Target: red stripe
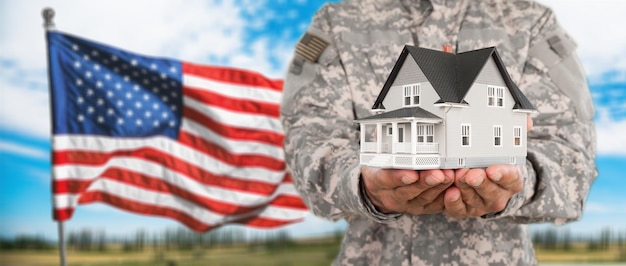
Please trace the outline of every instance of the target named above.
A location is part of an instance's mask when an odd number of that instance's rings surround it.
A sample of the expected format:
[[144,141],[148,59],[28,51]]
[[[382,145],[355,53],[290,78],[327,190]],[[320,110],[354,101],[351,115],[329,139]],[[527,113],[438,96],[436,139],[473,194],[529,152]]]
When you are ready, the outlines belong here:
[[[79,204],[86,204],[96,202],[101,202],[106,203],[118,208],[140,214],[167,217],[171,218],[180,222],[192,230],[199,232],[205,232],[211,229],[221,226],[223,224],[206,224],[183,212],[175,209],[137,202],[130,199],[124,198],[109,194],[103,191],[92,191],[82,194],[79,200]],[[276,220],[255,216],[251,217],[228,222],[247,225],[262,228],[271,228],[285,225],[296,222],[302,221],[302,219],[286,220]],[[74,211],[72,207],[67,209],[55,209],[55,213],[70,213]]]
[[65,208],[63,209],[53,209],[53,219],[57,221],[64,221],[68,220],[72,217],[74,210],[74,208]]
[[258,216],[254,216],[239,222],[238,223],[244,224],[248,226],[260,228],[273,228],[283,226],[291,223],[300,222],[304,220],[304,218],[291,220],[278,220],[270,219]]
[[84,204],[96,202],[101,202],[106,203],[118,208],[137,213],[147,215],[151,215],[167,217],[174,219],[182,223],[186,226],[195,231],[202,232],[212,229],[215,225],[206,224],[183,212],[178,210],[166,207],[142,203],[128,199],[109,194],[103,191],[90,191],[82,194],[79,200],[79,204]]
[[[175,184],[170,183],[159,178],[130,170],[118,168],[109,168],[98,178],[113,180],[146,190],[167,194],[171,194],[189,201],[199,206],[201,206],[213,212],[225,215],[247,213],[263,207],[269,203],[263,203],[253,206],[242,206],[208,198],[203,195],[195,194]],[[278,195],[270,204],[272,205],[307,210],[300,198],[287,195]],[[70,190],[62,191],[58,191],[54,194],[70,193],[74,194],[83,193],[95,179],[88,181],[73,180],[55,181],[61,183],[67,183],[63,186]]]
[[306,210],[308,209],[300,197],[296,196],[282,194],[273,199],[269,205],[297,209]]
[[243,155],[236,155],[218,145],[208,141],[200,137],[184,131],[179,132],[178,142],[182,144],[194,149],[199,152],[204,153],[225,163],[239,167],[260,167],[276,171],[283,171],[285,168],[285,164],[283,160],[277,159],[263,155],[255,155],[251,154]]
[[[206,185],[210,185],[235,190],[254,193],[262,195],[271,195],[278,185],[254,180],[244,180],[223,175],[218,175],[204,170],[184,160],[173,157],[166,153],[150,148],[140,148],[142,149],[111,152],[111,153],[92,151],[56,151],[52,155],[57,162],[56,165],[77,164],[99,166],[106,164],[106,162],[116,157],[133,157],[160,164],[164,167]],[[53,187],[54,190],[59,192],[66,191],[72,188],[66,188],[60,183]]]
[[279,118],[279,105],[277,104],[258,101],[237,99],[228,97],[214,92],[190,88],[191,87],[183,87],[183,95],[194,99],[205,104],[241,113],[247,113],[257,115],[266,115],[275,118]]
[[[174,184],[165,181],[156,177],[123,169],[115,168],[110,168],[105,171],[101,178],[113,180],[146,190],[153,191],[166,194],[170,194],[194,203],[195,204],[216,213],[224,215],[229,215],[240,214],[254,211],[267,205],[267,202],[256,206],[242,206],[212,199],[199,194],[195,194]],[[285,203],[287,207],[291,207],[288,199]]]
[[200,112],[189,107],[184,106],[183,109],[183,116],[192,120],[198,123],[216,133],[228,139],[237,140],[252,141],[259,142],[282,147],[284,138],[283,134],[267,130],[253,129],[240,128],[223,124]]
[[[208,142],[201,138],[184,132],[179,135],[180,143],[208,156],[221,161],[227,164],[236,166],[241,168],[250,167],[258,167],[268,169],[274,171],[284,171],[285,167],[284,161],[263,155],[240,155],[232,154],[228,151],[215,144]],[[79,160],[85,164],[101,164],[107,161],[112,157],[127,156],[143,158],[144,157],[156,162],[162,162],[164,158],[158,158],[163,157],[174,160],[176,157],[171,156],[169,153],[149,147],[121,150],[117,150],[113,152],[94,152],[84,151],[86,156],[95,156],[86,158],[73,158],[70,160]],[[58,157],[53,154],[54,165],[61,165],[67,163],[63,160],[71,158],[63,157],[63,155],[66,151],[57,151]],[[192,158],[186,158],[186,162],[194,159]]]
[[257,87],[260,89],[266,89],[274,91],[282,92],[283,84],[283,80],[275,80],[269,79],[260,74],[259,73],[247,70],[221,67],[200,65],[183,62],[182,65],[183,73],[190,74],[203,77],[208,79],[212,79],[220,82]]

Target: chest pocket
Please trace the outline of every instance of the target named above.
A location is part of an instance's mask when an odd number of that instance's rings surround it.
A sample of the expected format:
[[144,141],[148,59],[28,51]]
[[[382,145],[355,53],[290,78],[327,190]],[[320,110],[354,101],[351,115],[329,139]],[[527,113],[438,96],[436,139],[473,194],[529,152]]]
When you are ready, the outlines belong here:
[[381,90],[396,62],[405,44],[412,44],[410,33],[405,34],[389,31],[374,31],[366,33],[345,32],[339,36],[343,39],[338,46],[340,50],[339,54],[343,63],[352,92],[354,101],[357,105],[357,116],[367,116],[371,115],[370,109]]
[[515,82],[519,82],[521,78],[521,74],[524,66],[525,58],[525,53],[521,52],[520,53],[519,44],[528,43],[529,34],[526,32],[518,32],[514,35],[509,34],[504,28],[499,28],[495,27],[489,28],[477,28],[465,27],[459,32],[458,43],[458,51],[469,51],[494,46],[496,47],[499,55],[511,77]]

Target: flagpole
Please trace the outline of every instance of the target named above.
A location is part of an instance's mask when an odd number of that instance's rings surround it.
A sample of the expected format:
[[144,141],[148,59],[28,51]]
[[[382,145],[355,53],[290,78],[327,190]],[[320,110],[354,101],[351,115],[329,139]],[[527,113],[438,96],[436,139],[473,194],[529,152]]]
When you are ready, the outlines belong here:
[[64,225],[62,221],[58,221],[58,229],[59,247],[60,265],[62,266],[66,266],[66,251],[64,235]]
[[[58,221],[58,240],[59,246],[60,266],[66,266],[66,250],[64,234],[64,225],[63,221]],[[46,32],[53,30],[55,30],[55,25],[53,20],[55,13],[52,8],[47,7],[42,10],[42,16],[44,20],[44,24],[43,25]],[[49,60],[49,56],[47,56],[48,66],[48,70],[50,67]],[[47,41],[47,35],[46,37],[46,43]],[[45,50],[48,51],[48,49]]]

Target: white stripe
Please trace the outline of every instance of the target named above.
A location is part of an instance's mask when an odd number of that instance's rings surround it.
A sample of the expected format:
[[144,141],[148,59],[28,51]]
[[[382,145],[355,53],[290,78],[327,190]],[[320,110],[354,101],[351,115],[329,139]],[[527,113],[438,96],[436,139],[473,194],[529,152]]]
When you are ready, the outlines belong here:
[[189,119],[182,119],[181,130],[186,131],[207,141],[216,144],[234,154],[238,154],[242,155],[247,154],[254,154],[267,156],[284,161],[284,151],[282,146],[277,146],[256,141],[246,140],[234,140],[226,138],[199,124]]
[[235,112],[217,107],[205,104],[189,97],[184,97],[184,105],[202,113],[208,117],[209,117],[221,124],[237,127],[255,130],[265,130],[275,132],[280,134],[284,134],[280,120],[277,118],[265,115],[246,113]]
[[[275,206],[268,206],[267,208],[244,214],[224,216],[199,207],[195,204],[171,194],[166,194],[142,189],[137,187],[131,186],[111,180],[102,179],[95,182],[87,191],[102,191],[115,196],[150,205],[175,209],[183,212],[205,223],[212,224],[225,223],[242,218],[258,215],[268,218],[280,220],[291,220],[303,218],[307,213],[307,211]],[[63,206],[62,203],[69,202],[75,202],[76,195],[54,195],[55,208],[59,209],[71,206]]]
[[[53,202],[55,208],[57,209],[70,208],[68,207],[75,208],[78,204],[78,199],[81,194],[62,193],[58,193],[54,195]],[[275,198],[281,195],[300,197],[292,183],[281,183],[275,192],[264,201],[264,203],[268,203]],[[94,184],[105,182],[113,182],[130,186],[130,185],[122,183],[109,179],[100,179],[91,184],[85,191],[94,191],[92,190],[108,191],[104,189],[94,189],[94,185],[97,188],[101,186]],[[97,178],[95,177],[83,178],[74,178],[74,180],[85,180]],[[256,206],[253,204],[249,205],[237,204],[243,206]],[[135,187],[138,189],[148,191],[139,187]],[[63,169],[58,170],[63,172]]]
[[101,166],[70,165],[58,166],[53,167],[54,179],[58,181],[73,179],[74,180],[91,180],[101,176],[104,171],[111,167],[115,167],[154,177],[162,181],[184,189],[193,194],[206,197],[213,200],[220,201],[235,205],[246,206],[255,206],[267,203],[272,199],[274,195],[285,193],[293,195],[297,195],[294,187],[287,184],[280,184],[272,195],[262,195],[203,184],[185,175],[175,172],[160,165],[140,159],[131,157],[117,157],[108,161],[105,165]]
[[250,180],[274,183],[278,183],[283,179],[285,170],[277,171],[261,167],[239,167],[228,164],[188,147],[166,137],[136,138],[117,138],[98,136],[99,137],[76,135],[55,135],[53,138],[53,150],[57,151],[70,150],[108,152],[113,152],[119,150],[137,149],[147,147],[153,148],[185,161],[203,170],[219,175],[224,175],[243,180]]
[[275,91],[261,87],[258,87],[246,85],[238,85],[227,83],[223,83],[215,80],[203,78],[203,77],[185,73],[183,76],[183,82],[184,86],[204,90],[234,98],[280,104],[281,98],[281,92]]
[[54,194],[53,197],[53,205],[55,209],[76,208],[79,195],[80,194]]

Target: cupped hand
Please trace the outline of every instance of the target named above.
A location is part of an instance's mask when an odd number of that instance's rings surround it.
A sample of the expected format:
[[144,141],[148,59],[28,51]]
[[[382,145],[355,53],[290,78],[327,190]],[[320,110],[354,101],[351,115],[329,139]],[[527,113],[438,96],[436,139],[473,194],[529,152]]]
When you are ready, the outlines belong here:
[[388,213],[394,212],[401,213],[407,213],[416,215],[423,214],[431,214],[441,212],[444,207],[444,191],[454,183],[454,171],[450,170],[425,170],[421,171],[398,169],[385,169],[362,166],[361,171],[367,196],[370,200],[381,212]]
[[510,198],[523,189],[523,178],[519,169],[514,165],[494,165],[484,169],[459,169],[455,171],[455,185],[446,190],[444,198],[444,204],[445,208],[444,213],[451,217],[459,219],[465,218],[478,217],[486,214],[495,213],[504,210]]

